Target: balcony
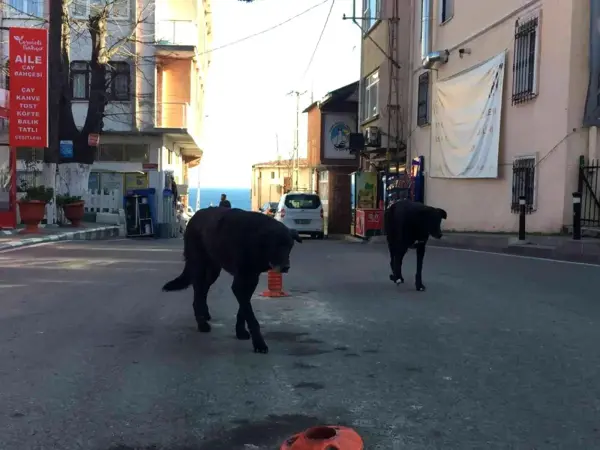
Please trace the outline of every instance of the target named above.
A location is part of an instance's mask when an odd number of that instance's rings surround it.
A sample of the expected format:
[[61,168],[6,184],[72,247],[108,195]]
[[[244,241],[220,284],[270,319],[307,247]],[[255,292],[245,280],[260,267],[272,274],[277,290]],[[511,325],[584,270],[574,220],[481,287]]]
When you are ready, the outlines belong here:
[[194,56],[196,48],[198,44],[198,32],[197,25],[194,21],[186,20],[162,20],[156,22],[155,33],[156,42],[155,46],[157,55],[178,58],[189,58]]
[[[183,102],[160,102],[155,104],[155,111],[154,130],[159,130],[172,137],[186,148],[200,148],[200,144],[196,114],[194,110],[189,103]],[[184,154],[188,153],[192,156],[196,156],[196,152],[184,152]]]

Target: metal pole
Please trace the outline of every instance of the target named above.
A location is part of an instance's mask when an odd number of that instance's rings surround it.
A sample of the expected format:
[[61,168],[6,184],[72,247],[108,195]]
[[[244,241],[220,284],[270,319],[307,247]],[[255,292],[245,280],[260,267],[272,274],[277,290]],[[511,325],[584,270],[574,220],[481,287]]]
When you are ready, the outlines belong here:
[[518,241],[525,241],[526,218],[526,196],[519,196],[519,218]]
[[295,182],[294,189],[298,192],[299,164],[299,125],[300,103],[300,93],[296,91],[296,118],[295,141],[295,162],[294,160],[295,168]]
[[581,199],[581,192],[572,192],[573,210],[573,240],[581,240],[581,214],[582,210]]

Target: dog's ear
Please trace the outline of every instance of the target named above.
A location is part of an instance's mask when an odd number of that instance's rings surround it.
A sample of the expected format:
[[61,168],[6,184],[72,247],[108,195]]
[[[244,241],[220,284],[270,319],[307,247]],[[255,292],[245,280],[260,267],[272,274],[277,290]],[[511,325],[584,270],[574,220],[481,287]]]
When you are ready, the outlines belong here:
[[438,208],[437,208],[440,215],[442,219],[446,220],[447,218],[447,213],[444,209]]
[[297,242],[298,243],[302,243],[302,240],[297,230],[291,230],[290,228],[290,234],[293,240]]

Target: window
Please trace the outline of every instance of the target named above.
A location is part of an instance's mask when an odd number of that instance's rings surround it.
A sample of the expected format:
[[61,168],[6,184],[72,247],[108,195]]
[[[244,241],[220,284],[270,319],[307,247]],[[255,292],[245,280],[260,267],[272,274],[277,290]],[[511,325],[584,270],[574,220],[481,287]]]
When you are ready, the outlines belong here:
[[73,0],[71,4],[71,11],[72,17],[76,19],[87,20],[90,15],[106,7],[109,9],[109,16],[113,19],[125,19],[129,18],[129,0]]
[[443,24],[453,18],[454,14],[454,0],[439,0],[439,24]]
[[73,61],[70,66],[70,75],[72,94],[72,99],[89,99],[90,74],[89,65],[86,61]]
[[271,179],[275,179],[275,173],[273,170],[271,173]]
[[537,160],[536,156],[519,156],[513,161],[512,174],[512,189],[511,210],[515,213],[519,213],[519,197],[524,196],[526,201],[526,210],[529,214],[536,209],[536,173]]
[[375,24],[379,19],[380,14],[381,0],[363,0],[363,32],[365,33],[369,31]]
[[364,106],[363,117],[363,121],[365,121],[376,117],[379,112],[378,106],[379,88],[379,74],[377,70],[365,78],[364,83],[363,108]]
[[[121,61],[110,61],[106,70],[106,93],[110,101],[130,101],[130,94],[131,76],[129,63]],[[72,98],[76,100],[88,100],[90,95],[91,77],[91,69],[88,61],[72,61],[70,68],[70,78],[71,82]]]
[[173,151],[171,149],[167,149],[167,163],[168,165],[172,165],[173,163]]
[[430,82],[429,71],[419,74],[418,83],[418,89],[417,112],[417,126],[424,126],[430,123],[429,112],[429,92]]
[[535,16],[524,21],[517,20],[515,30],[513,70],[513,81],[512,104],[514,105],[523,103],[533,99],[537,96],[537,78],[538,58],[539,36],[538,28],[539,22],[539,17]]
[[98,151],[98,161],[125,162],[149,162],[148,146],[144,144],[100,144]]
[[319,196],[312,194],[290,194],[286,196],[284,204],[286,208],[293,209],[316,209],[321,206],[321,202]]
[[29,162],[40,161],[44,160],[44,149],[40,148],[18,147],[16,150],[16,154],[17,160]]
[[10,0],[7,2],[9,7],[5,9],[9,17],[35,17],[39,18],[43,17],[44,9],[44,0]]
[[328,182],[328,179],[329,171],[320,171],[318,174],[318,178],[319,182]]

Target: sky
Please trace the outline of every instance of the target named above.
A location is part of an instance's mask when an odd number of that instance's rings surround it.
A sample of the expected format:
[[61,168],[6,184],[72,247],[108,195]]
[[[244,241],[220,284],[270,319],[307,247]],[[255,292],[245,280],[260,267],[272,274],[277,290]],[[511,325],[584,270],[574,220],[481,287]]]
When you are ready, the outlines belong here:
[[[306,92],[300,99],[300,111],[311,103],[311,93],[316,101],[328,92],[358,80],[360,55],[360,28],[350,20],[343,20],[343,15],[353,16],[353,0],[278,0],[255,0],[252,4],[234,0],[212,0],[213,26],[212,62],[209,70],[205,103],[206,114],[203,138],[204,153],[200,167],[191,171],[190,184],[206,187],[250,188],[252,164],[276,159],[278,152],[283,159],[289,158],[293,151],[296,116],[296,98],[285,94],[291,91]],[[320,3],[324,3],[309,12],[273,30],[233,45],[225,46],[232,42],[272,27]],[[301,114],[299,137],[300,157],[306,156],[306,114]],[[306,71],[332,2],[335,2],[329,21],[310,68]]]

